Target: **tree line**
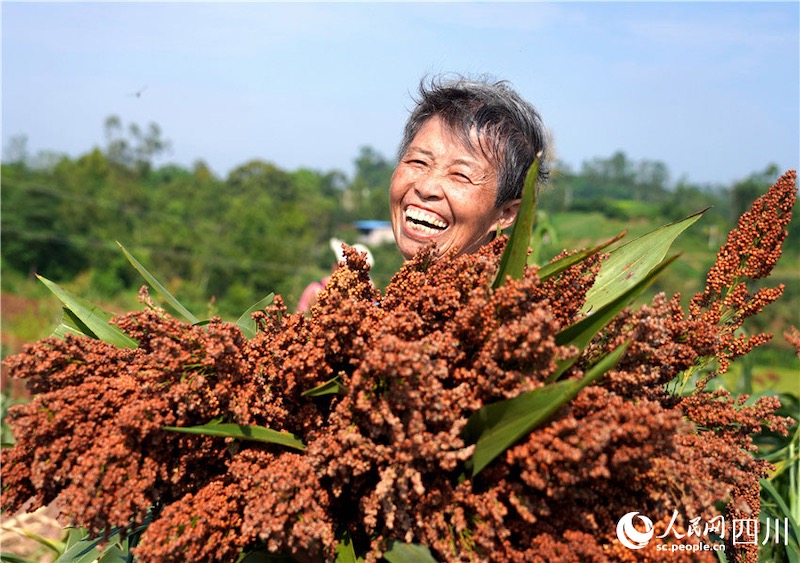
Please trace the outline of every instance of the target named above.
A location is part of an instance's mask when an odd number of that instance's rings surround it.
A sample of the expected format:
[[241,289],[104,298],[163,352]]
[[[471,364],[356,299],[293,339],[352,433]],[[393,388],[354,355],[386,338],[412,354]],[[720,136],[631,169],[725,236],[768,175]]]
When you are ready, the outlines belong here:
[[[105,121],[105,144],[75,158],[64,156],[30,158],[23,138],[15,138],[7,148],[2,168],[2,269],[27,276],[36,273],[62,283],[87,274],[98,295],[112,296],[142,284],[114,241],[119,241],[162,280],[166,280],[185,303],[206,304],[212,298],[219,312],[240,312],[271,291],[285,296],[290,307],[307,283],[328,273],[334,258],[326,242],[333,236],[355,243],[358,235],[352,223],[362,219],[389,220],[388,189],[394,161],[365,146],[355,158],[352,178],[337,169],[324,171],[302,168],[288,172],[264,159],[247,161],[220,179],[201,160],[188,167],[154,164],[170,147],[157,124],[124,126],[119,117],[111,116]],[[732,186],[698,186],[681,181],[671,184],[667,167],[659,161],[633,161],[619,151],[609,157],[584,162],[578,171],[560,162],[541,198],[541,208],[549,213],[589,210],[622,219],[637,217],[670,221],[712,205],[708,220],[728,230],[741,212],[772,183],[779,171],[773,165]],[[391,244],[376,249],[375,282],[382,288],[403,260]]]

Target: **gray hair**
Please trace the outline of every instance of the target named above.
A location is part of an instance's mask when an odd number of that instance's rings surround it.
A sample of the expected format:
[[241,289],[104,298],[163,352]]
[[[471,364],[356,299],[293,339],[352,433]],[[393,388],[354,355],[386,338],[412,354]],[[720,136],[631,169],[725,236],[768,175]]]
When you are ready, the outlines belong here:
[[546,130],[538,111],[520,96],[506,81],[493,81],[488,78],[469,79],[461,77],[446,80],[440,77],[431,79],[427,85],[424,77],[419,86],[419,98],[406,123],[398,155],[400,160],[421,128],[432,117],[439,116],[447,128],[469,148],[476,151],[471,134],[477,133],[479,151],[496,167],[498,188],[495,204],[498,208],[507,201],[520,198],[525,177],[537,154],[541,152],[539,168],[538,185],[542,184],[548,177],[546,162]]

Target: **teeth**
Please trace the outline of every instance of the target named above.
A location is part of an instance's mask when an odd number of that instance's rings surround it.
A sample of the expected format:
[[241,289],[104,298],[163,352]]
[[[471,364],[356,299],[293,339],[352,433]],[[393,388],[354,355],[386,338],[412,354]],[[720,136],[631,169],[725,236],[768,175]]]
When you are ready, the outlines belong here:
[[[447,223],[436,216],[419,208],[408,207],[405,213],[406,217],[415,221],[419,221],[427,223],[438,229],[445,229],[448,225]],[[414,225],[417,227],[426,232],[436,232],[436,230],[423,225]]]
[[411,223],[410,225],[413,230],[421,232],[428,234],[435,234],[441,232],[441,230],[432,228],[421,224]]

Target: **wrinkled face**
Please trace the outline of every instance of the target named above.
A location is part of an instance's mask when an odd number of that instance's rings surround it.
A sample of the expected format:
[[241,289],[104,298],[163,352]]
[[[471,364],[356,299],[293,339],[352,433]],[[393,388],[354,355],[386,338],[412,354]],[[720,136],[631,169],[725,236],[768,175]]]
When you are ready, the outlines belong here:
[[496,209],[497,177],[495,167],[478,151],[473,152],[446,128],[438,116],[434,116],[421,127],[398,164],[393,174],[390,187],[391,218],[395,239],[402,254],[408,259],[434,240],[439,256],[456,247],[460,254],[473,252],[491,240],[498,227],[504,229],[511,225],[516,217],[519,200],[513,200]]

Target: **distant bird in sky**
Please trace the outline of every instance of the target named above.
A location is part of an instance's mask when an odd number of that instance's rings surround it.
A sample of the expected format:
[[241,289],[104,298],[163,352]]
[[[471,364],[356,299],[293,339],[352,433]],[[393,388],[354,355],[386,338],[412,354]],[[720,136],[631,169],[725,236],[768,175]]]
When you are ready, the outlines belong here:
[[133,96],[137,98],[140,98],[144,91],[147,90],[147,86],[145,86],[133,93],[129,94],[129,96]]

